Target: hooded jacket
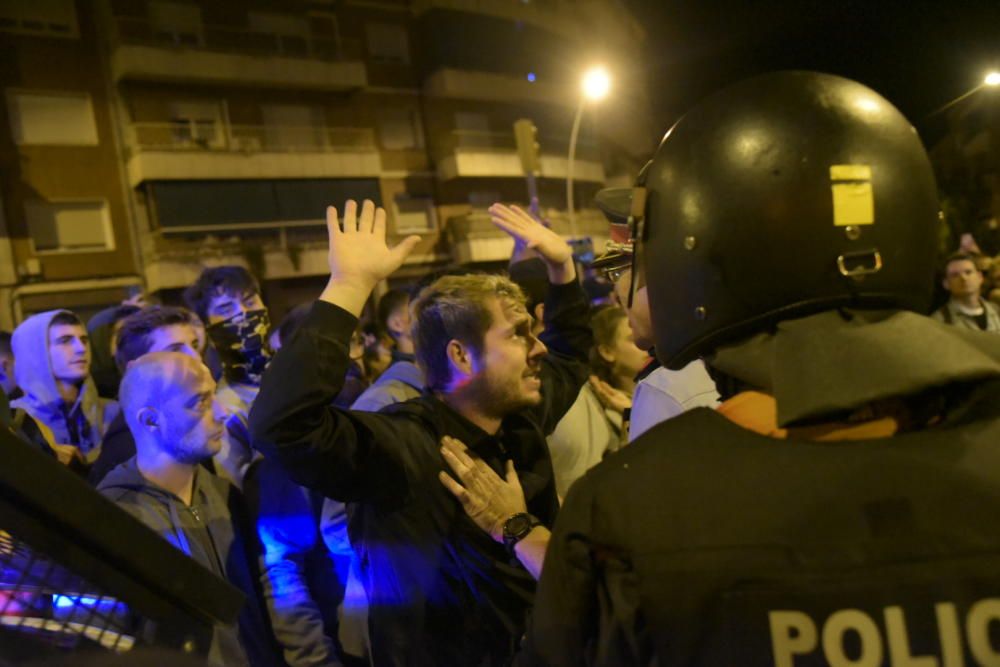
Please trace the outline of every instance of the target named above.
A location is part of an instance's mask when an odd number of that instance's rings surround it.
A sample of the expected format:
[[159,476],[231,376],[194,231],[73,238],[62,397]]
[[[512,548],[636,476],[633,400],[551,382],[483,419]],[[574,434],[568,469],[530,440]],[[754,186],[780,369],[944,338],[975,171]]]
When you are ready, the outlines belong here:
[[195,466],[191,505],[185,505],[180,498],[142,477],[135,456],[109,472],[99,485],[98,491],[134,516],[207,569],[243,591],[247,599],[240,613],[236,627],[216,625],[208,657],[210,665],[280,665],[271,633],[260,604],[260,596],[251,543],[247,541],[247,520],[238,491],[229,483]]
[[385,372],[354,401],[350,409],[372,412],[376,412],[389,405],[419,397],[423,390],[425,382],[423,373],[420,369],[411,359],[400,358],[393,362]]
[[60,397],[51,366],[48,345],[48,328],[56,315],[70,311],[52,310],[32,316],[19,325],[13,335],[12,342],[15,358],[15,378],[24,395],[10,404],[13,409],[22,409],[37,422],[50,430],[55,444],[72,444],[77,446],[88,462],[92,462],[98,455],[104,434],[119,411],[117,402],[99,397],[94,381],[89,377],[83,381],[75,405],[67,406]]

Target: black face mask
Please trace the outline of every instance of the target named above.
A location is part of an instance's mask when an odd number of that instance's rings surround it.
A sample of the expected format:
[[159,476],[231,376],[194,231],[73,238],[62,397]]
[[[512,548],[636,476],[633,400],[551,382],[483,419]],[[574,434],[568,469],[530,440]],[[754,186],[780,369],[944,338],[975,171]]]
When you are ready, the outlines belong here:
[[272,354],[266,343],[270,327],[269,315],[267,309],[261,309],[239,314],[207,327],[206,331],[218,353],[222,364],[225,378],[232,383],[259,385],[263,373]]

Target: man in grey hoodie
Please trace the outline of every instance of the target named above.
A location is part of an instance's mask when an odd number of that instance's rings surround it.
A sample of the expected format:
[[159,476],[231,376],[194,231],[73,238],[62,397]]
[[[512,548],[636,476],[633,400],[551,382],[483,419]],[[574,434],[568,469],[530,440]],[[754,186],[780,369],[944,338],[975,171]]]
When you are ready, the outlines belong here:
[[200,468],[198,463],[218,452],[222,444],[224,412],[215,397],[216,386],[207,368],[197,359],[179,352],[155,352],[140,357],[129,366],[119,388],[125,419],[135,439],[136,456],[115,468],[101,481],[98,490],[212,572],[241,589],[248,596],[236,626],[217,625],[208,658],[211,665],[263,665],[280,664],[260,603],[254,561],[250,548],[245,513],[237,490],[229,483]]
[[53,310],[31,316],[17,327],[11,340],[15,359],[15,378],[24,395],[11,403],[11,408],[22,410],[38,424],[49,444],[63,463],[87,466],[96,459],[105,433],[119,410],[116,402],[99,397],[94,383],[90,376],[91,352],[88,334],[83,324],[75,314],[66,310]]
[[372,412],[376,412],[388,405],[402,402],[421,396],[425,383],[423,373],[416,364],[415,350],[411,332],[410,293],[404,290],[391,290],[381,297],[378,307],[377,316],[378,329],[387,332],[396,345],[392,352],[392,364],[374,383],[363,392],[353,404],[350,409]]

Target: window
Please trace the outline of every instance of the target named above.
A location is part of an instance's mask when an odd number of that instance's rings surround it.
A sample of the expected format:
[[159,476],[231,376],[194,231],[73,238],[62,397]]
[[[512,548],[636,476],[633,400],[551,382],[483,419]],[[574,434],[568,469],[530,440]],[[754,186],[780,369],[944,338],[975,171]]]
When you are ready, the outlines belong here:
[[433,232],[436,228],[436,218],[432,199],[424,197],[413,197],[406,194],[396,196],[394,202],[396,223],[395,230],[397,234],[419,234]]
[[28,230],[36,253],[88,252],[114,250],[114,242],[107,202],[103,200],[87,200],[83,201],[25,201],[25,211]]
[[98,136],[90,97],[85,94],[41,93],[8,91],[7,99],[12,135],[16,144],[23,145],[39,144],[48,145],[98,145]]
[[203,44],[203,30],[200,9],[197,5],[157,1],[148,3],[148,16],[156,38],[177,45],[198,46]]
[[248,23],[251,30],[274,37],[277,53],[294,56],[303,56],[309,54],[309,24],[305,19],[297,16],[275,13],[250,11],[248,15]]
[[418,111],[414,109],[381,109],[378,114],[378,127],[382,148],[389,150],[423,148],[423,132]]
[[405,26],[397,24],[369,23],[366,27],[366,31],[369,57],[374,61],[395,64],[410,64],[408,37]]
[[74,0],[0,0],[0,31],[39,35],[50,37],[79,38],[79,34]]
[[327,12],[310,12],[308,16],[310,31],[311,52],[314,57],[326,59],[339,59],[342,55],[339,26],[335,15]]
[[220,148],[224,146],[224,139],[221,126],[220,114],[220,105],[215,102],[177,102],[170,105],[171,122],[173,135],[172,139],[175,144],[195,148]]

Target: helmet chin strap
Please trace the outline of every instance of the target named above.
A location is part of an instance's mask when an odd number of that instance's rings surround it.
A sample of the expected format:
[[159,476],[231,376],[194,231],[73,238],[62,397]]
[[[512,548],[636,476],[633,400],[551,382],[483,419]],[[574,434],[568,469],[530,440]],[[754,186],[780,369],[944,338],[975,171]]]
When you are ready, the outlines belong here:
[[646,188],[641,186],[633,189],[628,222],[632,245],[632,263],[630,275],[630,288],[628,294],[628,309],[632,308],[635,293],[646,285],[644,253],[645,230]]

